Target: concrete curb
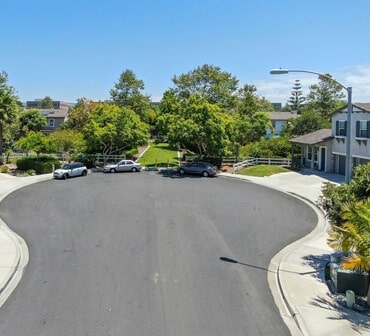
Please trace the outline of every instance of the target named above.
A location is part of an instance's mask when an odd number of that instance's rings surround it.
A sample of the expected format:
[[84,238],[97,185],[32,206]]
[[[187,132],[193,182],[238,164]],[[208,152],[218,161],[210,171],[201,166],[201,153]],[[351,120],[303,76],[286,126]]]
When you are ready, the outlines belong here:
[[[27,245],[23,238],[18,235],[9,228],[0,217],[0,233],[2,250],[6,250],[6,253],[2,253],[1,258],[7,260],[1,270],[1,279],[3,279],[0,283],[0,307],[4,304],[16,287],[21,279],[29,260],[29,253]],[[11,193],[28,185],[47,180],[52,178],[52,174],[46,174],[44,175],[25,177],[15,177],[6,175],[2,178],[14,179],[11,183],[4,185],[0,193],[0,202]]]

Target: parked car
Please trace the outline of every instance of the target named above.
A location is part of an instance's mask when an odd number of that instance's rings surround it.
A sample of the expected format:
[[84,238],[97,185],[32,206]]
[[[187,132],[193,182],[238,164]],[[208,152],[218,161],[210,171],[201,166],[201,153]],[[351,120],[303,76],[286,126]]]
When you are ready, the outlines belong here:
[[110,164],[106,165],[103,167],[104,173],[108,173],[108,172],[112,173],[121,172],[136,172],[141,171],[142,167],[140,163],[135,162],[131,160],[122,160],[115,164]]
[[217,167],[209,163],[203,162],[191,162],[193,163],[189,163],[183,164],[179,167],[178,172],[183,175],[184,174],[198,174],[204,176],[204,177],[213,176],[217,175],[218,171]]
[[71,177],[80,176],[86,176],[87,174],[87,168],[83,163],[79,162],[75,162],[73,163],[69,163],[64,165],[60,168],[54,171],[54,175],[53,173],[54,178],[59,179],[66,179]]

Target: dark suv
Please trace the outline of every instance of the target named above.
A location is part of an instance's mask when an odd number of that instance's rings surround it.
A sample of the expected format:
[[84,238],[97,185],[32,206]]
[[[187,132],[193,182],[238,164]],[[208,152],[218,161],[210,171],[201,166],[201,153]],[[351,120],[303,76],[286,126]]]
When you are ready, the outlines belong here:
[[79,162],[75,162],[73,163],[69,163],[64,165],[59,169],[55,170],[53,176],[57,179],[66,179],[71,177],[80,176],[86,176],[87,174],[87,168],[83,163]]

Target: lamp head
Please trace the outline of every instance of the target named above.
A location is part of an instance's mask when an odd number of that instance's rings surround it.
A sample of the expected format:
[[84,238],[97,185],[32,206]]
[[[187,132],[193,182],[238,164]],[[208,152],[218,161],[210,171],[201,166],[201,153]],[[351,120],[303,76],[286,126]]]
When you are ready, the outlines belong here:
[[290,73],[289,72],[289,70],[280,68],[278,69],[272,69],[270,72],[271,75],[284,74]]

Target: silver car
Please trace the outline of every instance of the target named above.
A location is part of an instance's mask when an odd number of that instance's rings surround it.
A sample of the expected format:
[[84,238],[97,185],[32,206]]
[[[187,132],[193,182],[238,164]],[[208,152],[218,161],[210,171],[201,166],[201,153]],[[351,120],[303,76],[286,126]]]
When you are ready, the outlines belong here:
[[179,167],[178,171],[181,175],[186,174],[196,174],[201,175],[205,177],[211,176],[215,176],[218,174],[218,170],[216,166],[212,164],[205,162],[194,162],[192,163],[188,163],[184,164]]
[[104,169],[104,173],[108,173],[108,172],[112,173],[121,172],[136,172],[141,171],[142,167],[140,163],[135,162],[131,160],[122,160],[118,162],[119,163],[106,165],[102,168]]
[[87,168],[83,163],[79,162],[75,162],[73,163],[69,163],[64,165],[60,168],[54,171],[54,175],[53,173],[54,178],[59,179],[66,179],[71,177],[80,176],[86,176],[87,174]]

